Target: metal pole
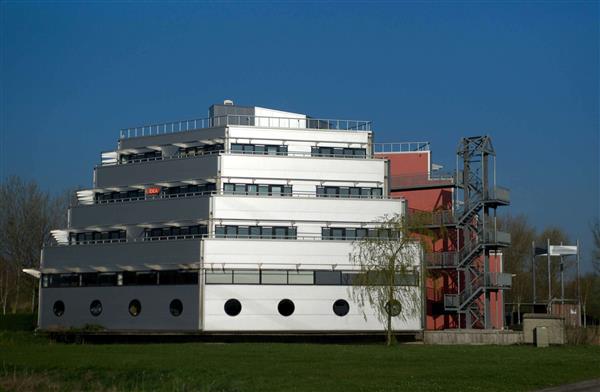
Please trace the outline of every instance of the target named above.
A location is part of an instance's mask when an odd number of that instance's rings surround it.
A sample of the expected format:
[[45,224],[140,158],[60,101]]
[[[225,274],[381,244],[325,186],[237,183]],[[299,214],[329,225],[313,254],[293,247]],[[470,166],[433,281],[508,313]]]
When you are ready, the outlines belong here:
[[536,282],[535,261],[535,241],[532,241],[532,281],[533,299],[533,303],[535,307],[536,299]]
[[560,257],[560,269],[561,289],[561,304],[564,305],[564,262],[562,254]]
[[576,259],[576,275],[577,273],[576,279],[577,301],[578,305],[579,317],[578,316],[579,322],[579,326],[581,326],[581,308],[582,310],[581,303],[580,282],[580,263],[579,240],[577,240],[576,243],[577,248]]
[[551,267],[550,246],[550,241],[551,240],[547,239],[547,254],[548,284],[548,300],[549,306],[552,299],[551,278]]

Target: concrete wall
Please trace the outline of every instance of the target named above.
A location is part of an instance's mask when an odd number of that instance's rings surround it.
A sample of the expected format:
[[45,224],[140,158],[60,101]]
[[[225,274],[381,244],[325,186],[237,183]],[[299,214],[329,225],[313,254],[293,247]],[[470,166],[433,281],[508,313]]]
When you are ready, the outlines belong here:
[[145,223],[155,223],[176,221],[205,220],[209,218],[209,196],[200,196],[196,197],[154,199],[116,203],[109,203],[89,205],[82,205],[70,208],[70,228],[82,228],[100,226],[129,225],[135,225]]
[[424,343],[429,344],[449,345],[456,344],[470,345],[473,344],[500,345],[510,345],[523,343],[523,333],[516,331],[475,330],[447,330],[443,331],[424,331]]
[[566,342],[564,319],[558,316],[544,314],[528,313],[523,315],[523,324],[524,342],[532,344],[535,342],[534,335],[535,337],[535,328],[542,327],[547,327],[548,338],[549,344],[565,344]]
[[111,270],[120,270],[119,265],[142,265],[146,263],[159,264],[185,264],[199,262],[201,253],[201,239],[191,239],[187,240],[152,241],[136,242],[78,245],[47,247],[42,250],[41,265],[43,269],[48,268],[64,269],[64,267],[90,269],[94,266],[104,266]]
[[[77,327],[81,328],[86,324],[100,325],[108,329],[117,330],[163,330],[174,331],[197,330],[199,326],[199,285],[183,285],[179,286],[133,286],[109,287],[43,288],[40,295],[39,327],[43,329]],[[177,317],[172,316],[169,310],[170,302],[174,299],[179,299],[183,304],[183,313]],[[129,302],[134,299],[140,300],[141,306],[141,312],[136,318],[129,314]],[[95,317],[90,314],[90,303],[95,300],[101,301],[103,310],[99,316]],[[59,300],[64,302],[65,308],[64,314],[59,318],[53,312],[54,303]]]

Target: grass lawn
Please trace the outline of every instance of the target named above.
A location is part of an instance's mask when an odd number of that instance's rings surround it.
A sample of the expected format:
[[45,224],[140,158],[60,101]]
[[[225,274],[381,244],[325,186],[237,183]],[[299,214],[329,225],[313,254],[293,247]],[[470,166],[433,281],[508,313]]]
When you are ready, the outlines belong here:
[[0,331],[0,390],[54,390],[221,391],[467,391],[510,391],[531,390],[565,383],[600,377],[600,346],[571,346],[542,349],[526,346],[446,346],[400,345],[390,348],[380,345],[342,345],[243,343],[226,344],[202,343],[83,345],[56,343],[24,331]]

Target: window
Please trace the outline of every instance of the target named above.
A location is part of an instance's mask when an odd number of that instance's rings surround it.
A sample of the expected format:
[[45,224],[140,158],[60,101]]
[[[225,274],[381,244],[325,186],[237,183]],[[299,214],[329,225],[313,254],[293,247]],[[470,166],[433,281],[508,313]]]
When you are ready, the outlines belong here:
[[314,271],[288,271],[288,284],[295,285],[310,285],[314,284]]
[[135,299],[129,303],[129,305],[128,309],[131,316],[136,317],[141,313],[141,304],[139,300]]
[[235,184],[227,183],[223,185],[223,194],[248,195],[273,196],[292,196],[292,186],[285,185],[247,184]]
[[95,300],[91,302],[90,307],[90,313],[95,317],[99,316],[102,312],[102,305],[100,301],[99,300]]
[[233,284],[233,274],[231,270],[228,271],[206,271],[205,276],[205,280],[206,284]]
[[65,310],[65,306],[63,301],[57,300],[59,301],[54,302],[53,307],[53,312],[57,317],[61,317],[64,314]]
[[366,148],[343,148],[339,147],[317,146],[319,147],[313,146],[311,149],[311,156],[334,157],[353,157],[366,158]]
[[261,284],[278,284],[283,285],[288,283],[287,278],[287,271],[283,270],[282,271],[274,270],[265,270],[261,272]]
[[369,188],[351,187],[329,186],[316,186],[316,193],[317,197],[332,197],[355,198],[381,198],[382,196],[383,189],[378,187]]
[[278,312],[283,316],[287,317],[293,314],[295,309],[295,305],[294,304],[291,300],[287,299],[284,299],[279,302],[278,307]]
[[234,153],[248,154],[265,155],[288,155],[288,147],[285,145],[261,145],[249,144],[231,143],[231,152]]
[[260,284],[260,274],[258,270],[233,270],[233,284]]
[[97,279],[98,285],[101,286],[116,286],[118,278],[116,273],[99,273]]
[[315,271],[315,284],[320,285],[341,285],[341,271]]
[[178,317],[182,314],[183,310],[183,305],[180,299],[175,299],[171,301],[169,306],[169,310],[172,316],[177,317]]
[[401,303],[397,300],[393,299],[390,301],[386,302],[385,306],[384,307],[386,312],[392,316],[394,317],[399,316],[402,310],[402,308]]
[[274,239],[297,239],[297,231],[295,227],[283,227],[279,226],[275,227],[249,226],[215,226],[215,234],[217,238],[251,238]]
[[240,302],[236,299],[230,299],[225,302],[224,306],[224,310],[226,314],[233,317],[239,315],[242,309],[242,306]]
[[347,301],[342,299],[339,299],[334,302],[333,307],[333,312],[338,316],[342,317],[347,315],[349,311],[349,305]]

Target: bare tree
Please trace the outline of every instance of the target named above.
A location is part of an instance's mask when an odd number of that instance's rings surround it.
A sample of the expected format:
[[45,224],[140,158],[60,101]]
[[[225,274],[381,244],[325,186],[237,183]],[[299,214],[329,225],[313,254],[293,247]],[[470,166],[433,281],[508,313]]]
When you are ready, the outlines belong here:
[[17,177],[10,177],[4,182],[0,183],[0,300],[2,304],[2,311],[6,313],[9,302],[12,298],[12,312],[16,313],[22,306],[22,294],[31,290],[31,310],[34,310],[38,281],[34,277],[28,278],[22,272],[22,268],[38,268],[40,261],[40,252],[44,243],[48,241],[51,228],[60,226],[66,204],[64,196],[52,197],[46,192],[42,191],[34,181],[26,182]]
[[593,243],[594,248],[592,252],[592,262],[596,273],[600,275],[600,218],[596,218],[595,222],[593,223],[591,228],[593,237]]
[[392,322],[394,318],[406,319],[420,313],[421,307],[421,294],[422,279],[421,268],[423,237],[415,234],[421,231],[422,226],[417,223],[417,219],[412,219],[405,215],[397,214],[383,217],[369,235],[355,241],[352,257],[353,263],[361,269],[353,281],[353,288],[352,297],[362,306],[364,317],[367,305],[376,310],[377,317],[385,325],[386,341],[388,346],[392,344],[394,339]]

